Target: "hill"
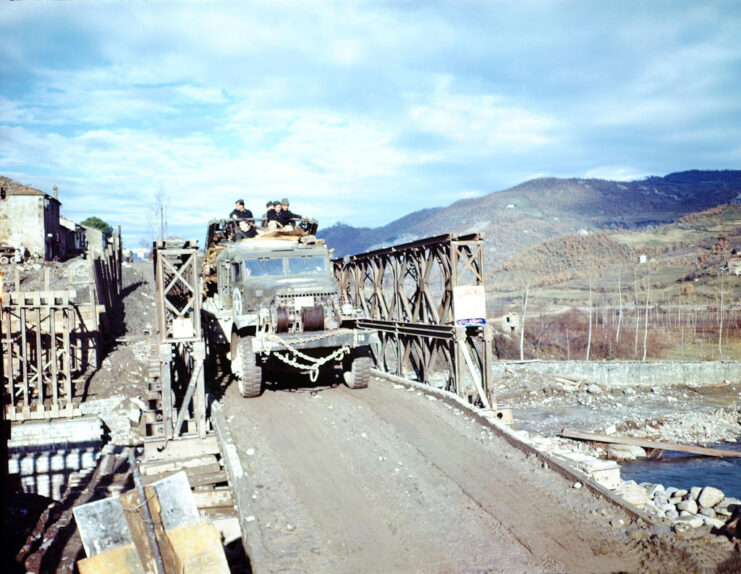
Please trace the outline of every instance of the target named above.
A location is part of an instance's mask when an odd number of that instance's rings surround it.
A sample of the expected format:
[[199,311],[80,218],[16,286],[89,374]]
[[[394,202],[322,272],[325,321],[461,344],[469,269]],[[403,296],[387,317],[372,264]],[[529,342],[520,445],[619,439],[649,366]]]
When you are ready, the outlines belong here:
[[621,182],[593,179],[575,179],[542,178],[529,181],[504,191],[494,192],[481,197],[458,201],[446,207],[417,211],[379,228],[355,228],[345,225],[336,225],[320,231],[319,236],[325,239],[330,247],[334,247],[336,257],[450,232],[461,234],[479,232],[486,233],[487,266],[491,267],[502,263],[520,251],[550,238],[582,232],[623,229],[631,230],[649,228],[673,222],[685,215],[723,204],[741,200],[741,170],[712,171],[693,170],[628,182]]

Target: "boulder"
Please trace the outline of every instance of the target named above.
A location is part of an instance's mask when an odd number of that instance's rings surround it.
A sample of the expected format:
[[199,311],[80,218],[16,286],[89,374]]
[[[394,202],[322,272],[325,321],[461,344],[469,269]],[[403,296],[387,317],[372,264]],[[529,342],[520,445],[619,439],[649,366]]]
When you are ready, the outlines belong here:
[[616,444],[609,447],[608,451],[608,455],[616,459],[631,460],[638,458],[645,458],[647,455],[645,450],[641,446]]
[[677,509],[680,511],[686,511],[692,514],[696,514],[698,510],[697,504],[694,500],[690,499],[691,500],[683,500],[677,504]]
[[731,497],[726,497],[716,506],[721,507],[728,508],[732,511],[735,507],[741,506],[741,501],[737,498]]
[[687,515],[685,516],[680,516],[677,520],[677,522],[686,524],[693,528],[698,528],[704,525],[704,522],[703,518],[697,516]]
[[691,487],[689,495],[690,495],[690,498],[696,501],[698,498],[702,489],[702,487]]
[[648,492],[647,493],[650,498],[656,498],[657,493],[663,493],[664,491],[664,486],[661,484],[655,484],[648,488]]
[[698,502],[701,507],[707,508],[711,508],[715,506],[724,499],[725,495],[721,490],[707,485],[701,492],[698,498]]
[[708,517],[712,518],[716,518],[716,512],[711,508],[701,508],[698,514]]
[[723,528],[725,522],[717,518],[713,518],[705,516],[701,517],[704,522],[704,524],[718,529]]

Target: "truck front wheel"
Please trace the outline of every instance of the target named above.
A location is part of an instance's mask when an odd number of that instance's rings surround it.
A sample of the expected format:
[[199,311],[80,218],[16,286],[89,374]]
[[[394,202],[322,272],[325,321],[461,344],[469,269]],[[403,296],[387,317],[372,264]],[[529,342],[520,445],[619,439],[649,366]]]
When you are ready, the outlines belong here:
[[257,364],[257,358],[252,349],[252,337],[241,337],[236,333],[232,334],[231,357],[232,355],[231,366],[232,373],[236,376],[238,388],[242,396],[248,398],[260,396],[262,389],[262,367]]
[[345,369],[343,375],[345,383],[350,389],[359,389],[367,387],[370,378],[371,358],[365,355],[351,355],[349,363],[344,365]]

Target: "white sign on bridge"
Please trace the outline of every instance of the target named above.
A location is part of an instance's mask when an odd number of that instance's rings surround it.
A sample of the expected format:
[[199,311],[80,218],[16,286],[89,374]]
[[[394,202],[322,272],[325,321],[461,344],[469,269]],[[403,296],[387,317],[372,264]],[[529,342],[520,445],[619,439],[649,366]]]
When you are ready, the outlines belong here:
[[483,286],[455,286],[453,290],[454,320],[457,325],[484,325],[486,322],[486,309],[485,292]]

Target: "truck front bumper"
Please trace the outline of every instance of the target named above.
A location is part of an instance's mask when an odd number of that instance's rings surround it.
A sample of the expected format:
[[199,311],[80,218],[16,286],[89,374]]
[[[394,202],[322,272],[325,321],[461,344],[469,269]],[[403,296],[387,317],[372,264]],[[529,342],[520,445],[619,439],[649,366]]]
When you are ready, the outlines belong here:
[[[336,330],[296,333],[274,334],[267,338],[259,332],[253,341],[253,350],[257,353],[268,353],[272,351],[283,351],[288,346],[299,349],[336,348],[347,346],[354,348],[379,343],[378,331],[361,329],[340,328]],[[282,341],[275,341],[276,337]]]

